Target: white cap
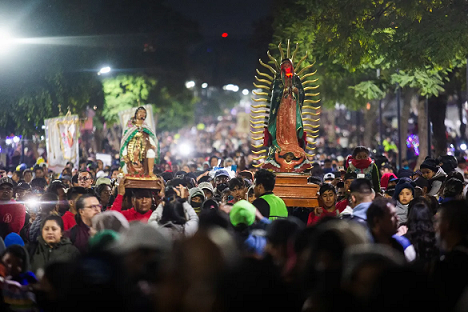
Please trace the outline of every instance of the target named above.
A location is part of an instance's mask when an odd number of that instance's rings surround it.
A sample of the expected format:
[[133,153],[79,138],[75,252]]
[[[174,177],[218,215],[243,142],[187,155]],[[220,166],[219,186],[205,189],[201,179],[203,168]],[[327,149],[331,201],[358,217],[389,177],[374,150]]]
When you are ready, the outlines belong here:
[[329,173],[325,174],[323,179],[324,181],[327,180],[335,179],[335,175],[332,173]]

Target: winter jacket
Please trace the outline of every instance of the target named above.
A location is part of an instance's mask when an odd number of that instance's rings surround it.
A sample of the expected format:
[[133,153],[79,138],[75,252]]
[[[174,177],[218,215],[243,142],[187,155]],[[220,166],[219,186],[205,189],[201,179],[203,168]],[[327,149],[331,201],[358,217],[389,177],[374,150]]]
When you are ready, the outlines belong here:
[[349,166],[347,170],[348,173],[353,172],[357,174],[357,175],[362,174],[364,174],[366,179],[370,181],[371,181],[375,193],[380,193],[381,190],[380,185],[380,173],[378,169],[376,164],[373,162],[371,164],[368,168],[362,170],[355,167],[353,166],[351,162],[349,162]]
[[397,201],[396,210],[400,226],[401,225],[406,224],[408,220],[408,206],[410,205],[404,205]]
[[3,239],[8,234],[13,232],[19,234],[24,225],[25,221],[26,210],[24,205],[20,204],[13,200],[7,202],[0,202],[0,235]]
[[123,196],[119,194],[116,198],[110,210],[116,211],[121,213],[129,222],[134,221],[148,222],[148,220],[151,216],[153,212],[154,211],[150,210],[144,214],[142,214],[138,212],[133,208],[126,210],[122,211],[122,208]]
[[75,215],[71,212],[70,211],[66,211],[64,215],[62,216],[62,220],[64,224],[64,231],[67,231],[76,225]]
[[331,212],[328,211],[322,208],[323,210],[321,214],[317,216],[313,210],[309,215],[307,223],[307,226],[315,225],[318,221],[325,217],[339,217],[340,215],[340,211],[336,208]]
[[446,177],[446,174],[442,168],[439,168],[436,174],[429,180],[428,195],[436,196],[438,193]]
[[64,236],[69,238],[74,246],[76,247],[81,254],[85,254],[88,250],[88,242],[90,237],[89,230],[90,232],[90,227],[88,226],[80,220],[74,227],[64,233]]
[[44,269],[49,263],[59,261],[69,261],[73,260],[78,257],[80,253],[77,248],[73,246],[69,238],[63,237],[62,238],[59,243],[58,243],[52,247],[47,244],[40,235],[37,242],[31,246],[29,251],[31,256],[31,263],[32,271],[36,273],[38,269]]
[[157,208],[152,214],[148,221],[148,223],[152,225],[161,230],[164,235],[170,239],[175,239],[179,237],[189,237],[193,235],[197,232],[199,219],[196,213],[192,207],[188,202],[184,202],[183,206],[187,222],[184,225],[174,224],[170,222],[163,224],[160,223],[161,217],[162,219],[163,207],[161,203]]

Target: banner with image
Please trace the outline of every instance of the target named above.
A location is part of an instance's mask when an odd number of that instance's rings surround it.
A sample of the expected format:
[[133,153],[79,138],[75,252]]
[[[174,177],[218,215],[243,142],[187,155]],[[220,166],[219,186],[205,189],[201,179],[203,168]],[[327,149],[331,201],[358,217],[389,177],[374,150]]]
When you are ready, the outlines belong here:
[[50,169],[55,170],[63,168],[67,162],[73,162],[77,168],[79,164],[79,119],[78,115],[69,115],[48,119],[44,121],[45,124],[46,144],[48,159],[48,165]]

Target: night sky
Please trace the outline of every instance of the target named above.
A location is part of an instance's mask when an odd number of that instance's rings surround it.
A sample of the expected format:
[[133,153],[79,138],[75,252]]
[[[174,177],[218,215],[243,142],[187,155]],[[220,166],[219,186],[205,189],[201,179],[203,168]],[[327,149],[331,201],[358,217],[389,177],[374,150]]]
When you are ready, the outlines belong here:
[[247,38],[253,34],[253,23],[263,17],[269,14],[271,0],[237,0],[233,1],[207,0],[201,0],[197,1],[189,0],[166,0],[165,3],[187,17],[199,23],[202,34],[208,39],[220,37],[223,32],[227,32],[229,37],[242,38]]
[[[252,48],[252,41],[256,41],[253,24],[270,14],[270,7],[271,1],[265,0],[245,0],[227,1],[205,0],[196,1],[190,0],[167,0],[165,3],[189,19],[198,23],[203,37],[203,48],[197,52],[207,54],[205,57],[214,62],[213,67],[207,65],[207,71],[214,72],[209,75],[212,84],[223,84],[232,83],[237,84],[244,88],[251,88],[252,83],[258,62],[259,52]],[[266,44],[261,52],[265,54],[268,47]],[[221,38],[224,32],[228,33],[228,38]]]
[[[172,64],[169,68],[173,68],[181,58],[179,53],[186,53],[189,63],[186,68],[175,72],[176,78],[181,81],[194,79],[218,86],[231,83],[237,84],[242,88],[251,88],[258,62],[258,58],[266,55],[269,37],[262,34],[262,41],[257,40],[253,25],[270,14],[271,0],[238,0],[234,1],[206,0],[146,0],[142,1],[122,0],[74,0],[63,2],[57,2],[17,0],[2,0],[0,4],[0,28],[6,27],[18,35],[31,38],[50,37],[55,38],[42,45],[29,45],[17,52],[24,56],[15,55],[15,62],[4,61],[12,67],[21,64],[21,68],[35,68],[39,71],[49,63],[38,56],[39,50],[46,54],[55,52],[68,46],[72,49],[80,48],[89,53],[94,53],[95,48],[96,62],[76,64],[76,57],[71,53],[62,52],[63,63],[73,71],[81,71],[94,70],[108,61],[109,65],[127,71],[160,67],[166,74],[165,63]],[[141,54],[143,43],[152,43],[156,47],[153,53]],[[178,22],[180,18],[160,7],[161,3],[181,15],[187,20]],[[114,53],[98,52],[99,48],[105,49],[113,47]],[[153,41],[145,39],[145,34],[153,34]],[[171,22],[184,24],[179,28],[172,26]],[[25,64],[29,59],[39,64]],[[229,33],[227,38],[221,37],[222,33]],[[15,68],[9,68],[9,73],[13,72]],[[143,62],[144,58],[153,60]],[[195,23],[193,28],[191,22]]]

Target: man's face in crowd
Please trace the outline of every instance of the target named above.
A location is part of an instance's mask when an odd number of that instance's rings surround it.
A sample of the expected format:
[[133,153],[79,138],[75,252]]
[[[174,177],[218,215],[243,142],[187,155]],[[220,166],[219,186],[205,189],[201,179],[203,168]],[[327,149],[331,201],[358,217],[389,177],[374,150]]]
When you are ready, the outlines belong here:
[[67,188],[70,188],[71,186],[71,181],[66,179],[63,179],[62,181],[63,185]]
[[209,190],[207,189],[203,189],[204,194],[206,199],[211,199],[213,197],[213,193]]
[[395,206],[389,203],[386,208],[385,214],[383,215],[379,221],[380,232],[385,235],[389,237],[393,236],[397,231],[398,227],[398,217],[396,213],[396,209]]
[[344,187],[345,193],[348,193],[350,188],[351,183],[355,180],[353,179],[346,179],[344,182]]
[[17,172],[15,171],[12,175],[12,180],[16,182],[19,182],[20,180],[20,178]]
[[35,172],[35,177],[38,178],[44,178],[44,170],[40,169],[36,169]]
[[191,203],[200,204],[199,206],[200,206],[203,200],[204,199],[200,196],[195,196],[191,198]]
[[29,190],[17,190],[16,193],[16,200],[21,201],[25,198],[25,196],[29,195],[32,192]]
[[78,178],[79,187],[80,186],[86,188],[91,188],[92,184],[93,184],[93,180],[90,173],[88,172],[80,172]]
[[256,198],[258,198],[264,194],[265,192],[265,190],[262,184],[257,184],[255,181],[254,183],[254,194]]
[[460,169],[465,170],[467,165],[466,163],[459,163],[458,166]]
[[333,191],[329,190],[327,191],[326,191],[322,194],[320,196],[322,200],[324,207],[322,207],[326,209],[330,208],[334,206],[336,202],[336,195]]
[[150,195],[147,191],[142,191],[140,192],[136,192],[132,198],[132,204],[135,210],[140,213],[143,214],[147,212],[151,209],[152,203],[152,199]]
[[244,188],[237,186],[232,189],[231,190],[231,194],[234,198],[236,202],[241,200],[244,199],[245,199],[246,190],[245,186]]
[[217,186],[224,183],[228,183],[229,181],[229,177],[225,176],[218,176],[215,181],[216,186]]
[[328,162],[324,162],[324,168],[328,168],[326,169],[331,168],[332,168],[332,162],[326,161]]
[[97,198],[95,197],[90,197],[84,200],[84,208],[79,210],[80,215],[83,220],[86,224],[90,223],[90,222],[93,217],[101,212],[101,206]]
[[218,160],[217,158],[213,158],[212,160],[211,158],[211,164],[210,162],[211,167],[216,167],[218,164]]
[[28,172],[24,173],[24,178],[25,182],[30,183],[32,180],[32,174],[31,172]]
[[111,187],[107,185],[102,189],[100,196],[102,204],[108,204],[110,199],[111,193]]
[[4,184],[0,186],[0,200],[3,201],[8,201],[12,199],[13,195],[13,188],[11,185],[7,184]]
[[118,174],[119,174],[118,170],[114,170],[112,173],[111,179],[117,179],[118,178]]

